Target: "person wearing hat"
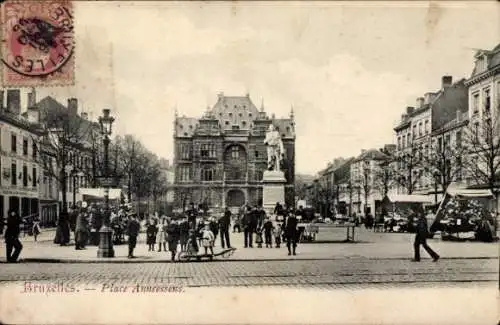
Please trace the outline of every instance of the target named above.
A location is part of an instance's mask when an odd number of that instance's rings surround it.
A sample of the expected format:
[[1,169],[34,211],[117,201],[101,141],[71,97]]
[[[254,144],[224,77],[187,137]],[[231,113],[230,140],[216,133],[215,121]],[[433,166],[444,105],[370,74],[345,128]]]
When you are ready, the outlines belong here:
[[7,225],[5,233],[6,253],[7,258],[7,262],[12,263],[16,263],[23,247],[19,239],[20,231],[22,220],[19,215],[15,210],[10,210],[8,214],[7,221]]
[[137,238],[139,234],[140,228],[140,224],[135,214],[131,214],[130,216],[129,214],[129,219],[127,224],[128,246],[128,258],[134,258],[133,252],[136,246],[137,240]]
[[86,201],[82,203],[82,208],[78,214],[77,213],[75,232],[75,249],[78,250],[85,249],[85,246],[87,242],[88,226],[88,216],[86,211],[87,205]]
[[288,255],[296,255],[296,251],[298,235],[297,224],[298,226],[298,221],[296,217],[293,213],[290,212],[287,218],[286,218],[284,230],[286,238],[288,251]]

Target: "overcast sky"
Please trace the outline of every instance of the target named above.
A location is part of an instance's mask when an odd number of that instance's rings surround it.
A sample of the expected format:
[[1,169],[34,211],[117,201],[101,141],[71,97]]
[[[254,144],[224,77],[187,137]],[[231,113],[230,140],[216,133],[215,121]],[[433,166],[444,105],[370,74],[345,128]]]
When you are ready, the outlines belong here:
[[470,76],[475,48],[492,49],[499,41],[500,19],[498,3],[411,3],[407,2],[386,4],[379,2],[365,4],[335,3],[301,4],[260,3],[135,3],[117,2],[75,2],[76,50],[76,87],[43,89],[39,93],[39,98],[50,93],[64,104],[69,96],[77,97],[82,108],[97,117],[102,108],[110,108],[117,118],[116,133],[133,133],[159,156],[173,159],[173,125],[174,107],[187,116],[201,116],[208,105],[215,105],[218,91],[230,95],[244,95],[247,91],[258,108],[263,97],[267,112],[286,117],[293,105],[296,117],[296,172],[314,174],[335,157],[358,155],[360,151],[393,142],[393,127],[406,106],[415,104],[416,97],[440,89],[441,75],[452,75],[454,80]]

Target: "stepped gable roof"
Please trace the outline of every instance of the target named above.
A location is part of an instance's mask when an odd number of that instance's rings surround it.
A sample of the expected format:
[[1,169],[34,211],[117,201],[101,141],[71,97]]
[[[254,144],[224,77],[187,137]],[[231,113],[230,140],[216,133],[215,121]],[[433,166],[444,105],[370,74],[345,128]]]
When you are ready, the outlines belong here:
[[380,161],[381,160],[385,160],[389,159],[389,156],[388,156],[377,149],[371,149],[369,150],[368,150],[363,153],[355,159],[356,162],[360,161],[371,160],[376,160]]
[[175,133],[177,137],[192,137],[198,125],[198,119],[189,117],[185,117],[183,116],[181,117],[177,117],[175,123]]
[[290,119],[274,119],[272,123],[278,130],[282,138],[295,138],[294,120]]
[[218,100],[212,109],[211,112],[214,117],[219,120],[222,130],[229,130],[233,129],[233,126],[237,126],[242,130],[250,130],[253,124],[253,121],[258,117],[259,113],[257,108],[251,100],[249,95],[245,96],[226,96],[223,94],[219,94]]

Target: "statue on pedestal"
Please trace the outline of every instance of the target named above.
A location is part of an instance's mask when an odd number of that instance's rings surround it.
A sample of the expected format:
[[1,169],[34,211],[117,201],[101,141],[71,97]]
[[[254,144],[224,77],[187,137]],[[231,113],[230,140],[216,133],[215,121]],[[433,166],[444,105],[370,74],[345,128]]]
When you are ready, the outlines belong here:
[[280,164],[284,157],[284,147],[279,133],[271,123],[267,132],[264,142],[267,146],[268,170],[273,171],[280,171]]

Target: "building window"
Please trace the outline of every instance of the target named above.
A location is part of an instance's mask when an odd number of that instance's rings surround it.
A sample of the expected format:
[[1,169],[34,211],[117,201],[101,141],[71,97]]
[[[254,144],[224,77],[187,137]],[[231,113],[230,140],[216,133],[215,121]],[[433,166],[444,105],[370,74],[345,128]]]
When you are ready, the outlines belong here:
[[402,137],[402,144],[401,149],[404,149],[406,142],[406,137],[404,134]]
[[18,152],[17,151],[17,137],[13,132],[11,135],[11,151],[14,153]]
[[408,148],[411,144],[411,138],[409,132],[406,139],[406,145]]
[[430,133],[429,120],[425,120],[425,133],[428,134]]
[[457,131],[456,134],[456,146],[457,148],[461,148],[462,144],[462,135],[460,131]]
[[28,170],[27,166],[23,166],[23,172],[22,176],[23,182],[23,186],[26,187],[28,186]]
[[180,174],[180,181],[190,181],[191,179],[191,172],[190,167],[186,166],[182,166],[179,168]]
[[23,141],[23,155],[26,156],[28,155],[28,139],[24,138]]
[[417,125],[413,125],[413,130],[412,134],[413,138],[416,138],[417,134]]
[[33,159],[37,159],[37,149],[38,151],[37,145],[35,141],[33,141],[32,146],[32,155]]
[[450,140],[451,142],[450,138],[451,138],[449,134],[447,134],[446,136],[445,134],[444,147],[445,150],[450,148]]
[[255,158],[259,158],[259,151],[257,150],[255,150]]
[[231,158],[234,159],[238,159],[239,157],[239,148],[237,146],[233,146],[231,149]]
[[472,103],[473,114],[477,114],[479,111],[479,93],[475,93],[477,94],[473,94]]
[[438,148],[438,152],[442,152],[443,148],[442,138],[440,137],[439,136],[437,143]]
[[186,144],[182,145],[181,144],[180,150],[181,148],[181,159],[187,159],[187,160],[191,158],[191,146]]
[[488,114],[490,113],[491,101],[490,90],[489,88],[484,90],[484,111],[487,115]]
[[32,187],[36,187],[37,185],[37,171],[36,167],[33,167],[32,170]]
[[15,162],[11,164],[11,185],[17,185],[17,165]]
[[201,144],[200,155],[201,157],[208,158],[216,158],[216,154],[215,145],[213,144]]
[[422,136],[423,134],[423,123],[421,122],[420,121],[418,125],[419,131],[419,136]]
[[202,181],[213,181],[215,177],[215,171],[211,168],[204,168],[206,169],[202,169],[201,176]]

